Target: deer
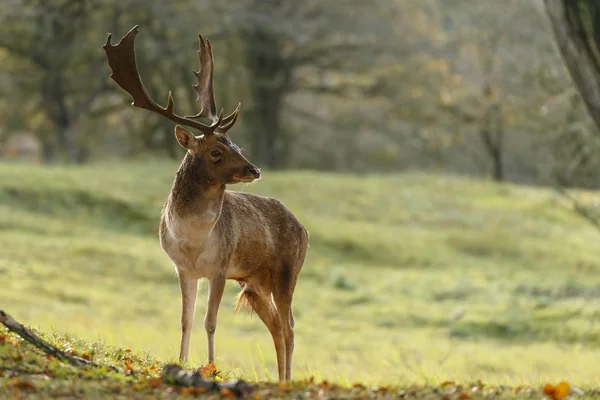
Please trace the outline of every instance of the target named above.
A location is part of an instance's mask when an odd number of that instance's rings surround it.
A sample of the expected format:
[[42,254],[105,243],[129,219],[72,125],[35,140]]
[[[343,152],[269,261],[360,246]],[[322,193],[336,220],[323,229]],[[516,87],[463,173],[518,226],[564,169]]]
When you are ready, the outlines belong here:
[[[290,380],[294,347],[294,320],[292,302],[297,279],[305,260],[309,238],[308,232],[295,216],[280,200],[246,192],[227,190],[227,185],[253,182],[261,179],[261,171],[246,158],[239,147],[231,141],[228,133],[237,121],[241,104],[228,116],[223,117],[223,108],[217,115],[213,84],[214,61],[210,41],[198,33],[199,70],[193,72],[197,80],[193,87],[196,92],[200,110],[196,115],[182,116],[175,113],[172,94],[169,90],[167,105],[163,107],[150,97],[142,81],[136,64],[135,41],[140,26],[136,25],[115,45],[111,44],[112,33],[108,34],[104,49],[111,72],[110,78],[132,97],[132,106],[157,113],[175,123],[174,134],[177,142],[186,152],[175,175],[171,190],[161,211],[158,232],[160,246],[174,265],[181,293],[181,331],[179,363],[188,363],[189,346],[194,319],[199,279],[208,279],[208,298],[204,320],[207,342],[208,363],[214,364],[217,316],[227,279],[237,281],[240,287],[234,311],[246,306],[259,317],[271,334],[275,349],[279,382]],[[200,134],[196,135],[182,126],[198,130]]]

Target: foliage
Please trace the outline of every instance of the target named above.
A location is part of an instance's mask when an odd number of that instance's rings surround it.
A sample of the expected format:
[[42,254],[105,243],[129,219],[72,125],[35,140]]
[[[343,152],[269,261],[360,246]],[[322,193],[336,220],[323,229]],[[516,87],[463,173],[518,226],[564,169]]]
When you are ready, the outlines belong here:
[[[381,1],[349,1],[343,8],[328,2],[260,1],[250,0],[153,2],[101,0],[56,0],[46,1],[13,0],[0,13],[0,20],[7,33],[0,40],[0,150],[6,159],[33,145],[27,136],[33,134],[41,148],[33,152],[44,162],[69,160],[79,162],[110,158],[180,157],[181,150],[174,140],[172,124],[156,115],[129,107],[130,98],[109,79],[110,72],[101,49],[109,31],[116,40],[138,23],[143,39],[136,44],[140,73],[152,97],[164,105],[168,91],[173,91],[178,111],[187,115],[197,112],[191,70],[197,68],[196,35],[200,32],[214,44],[216,105],[230,111],[241,101],[240,120],[231,134],[254,162],[266,169],[295,168],[367,172],[412,168],[439,169],[523,182],[548,183],[549,171],[560,170],[568,161],[554,150],[565,137],[586,144],[579,126],[588,126],[591,120],[585,111],[578,109],[573,120],[569,115],[574,87],[553,38],[552,27],[538,1],[514,0],[489,6],[473,0]],[[577,173],[567,184],[590,187],[597,185],[597,174]],[[590,158],[595,160],[598,146],[585,146]]]

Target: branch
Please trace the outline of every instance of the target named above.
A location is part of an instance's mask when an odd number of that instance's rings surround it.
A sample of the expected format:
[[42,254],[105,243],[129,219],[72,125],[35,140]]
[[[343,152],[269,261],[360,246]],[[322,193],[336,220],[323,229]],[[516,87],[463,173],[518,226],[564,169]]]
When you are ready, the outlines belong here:
[[[4,325],[11,331],[17,334],[30,343],[47,354],[51,355],[60,360],[71,364],[77,367],[93,366],[102,367],[102,366],[80,357],[75,356],[71,356],[37,336],[2,310],[0,310],[0,322]],[[112,366],[107,367],[116,371],[121,371],[118,367]]]
[[189,387],[195,387],[213,391],[221,391],[228,390],[236,396],[239,397],[244,397],[253,391],[252,386],[243,380],[234,380],[222,382],[218,382],[204,379],[201,375],[200,371],[193,371],[185,370],[174,364],[169,364],[163,368],[161,376],[165,384]]
[[576,198],[569,194],[567,190],[558,184],[554,184],[553,187],[556,192],[571,202],[573,207],[573,211],[580,216],[585,220],[591,224],[594,228],[600,232],[600,219],[586,207],[579,202]]

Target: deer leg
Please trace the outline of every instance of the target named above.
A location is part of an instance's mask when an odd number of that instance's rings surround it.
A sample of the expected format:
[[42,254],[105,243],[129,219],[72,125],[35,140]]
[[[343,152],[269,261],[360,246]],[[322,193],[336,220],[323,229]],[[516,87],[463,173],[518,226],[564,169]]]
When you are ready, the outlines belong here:
[[214,363],[214,335],[217,324],[217,316],[219,307],[223,294],[226,281],[226,276],[223,274],[217,273],[217,275],[210,279],[208,298],[208,303],[204,321],[207,336],[208,352],[208,363]]
[[295,343],[294,342],[294,318],[290,307],[289,317],[286,328],[287,332],[285,336],[286,344],[286,379],[291,381],[292,360]]
[[282,324],[282,328],[285,344],[285,380],[291,380],[292,359],[294,347],[294,319],[291,308],[291,299],[286,296],[282,297],[275,297],[275,305],[276,305],[280,315]]
[[194,319],[196,296],[197,298],[197,286],[198,280],[196,279],[187,277],[180,273],[179,278],[182,300],[181,329],[182,327],[181,343],[179,361],[185,364],[188,360],[189,345],[192,327]]
[[269,330],[273,339],[276,352],[277,360],[279,381],[285,381],[285,376],[286,361],[285,356],[285,342],[280,316],[273,302],[257,294],[253,294],[251,305],[253,309]]

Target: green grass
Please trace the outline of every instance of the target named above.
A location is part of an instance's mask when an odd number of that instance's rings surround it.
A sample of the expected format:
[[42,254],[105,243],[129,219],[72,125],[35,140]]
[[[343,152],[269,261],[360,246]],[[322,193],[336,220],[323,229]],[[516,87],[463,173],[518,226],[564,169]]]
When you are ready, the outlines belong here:
[[[232,393],[222,389],[207,390],[198,388],[177,386],[161,378],[163,363],[144,354],[140,355],[128,349],[111,347],[99,342],[85,342],[65,334],[41,335],[69,353],[92,361],[97,365],[81,367],[75,367],[45,355],[5,329],[0,328],[0,399],[55,399],[64,398],[105,399],[155,399],[198,396],[206,399],[233,398]],[[386,399],[408,398],[425,400],[430,399],[539,399],[543,392],[548,392],[546,385],[535,387],[489,385],[480,381],[474,381],[467,384],[454,382],[444,382],[439,385],[412,384],[403,386],[366,386],[362,384],[342,385],[325,381],[316,381],[312,378],[281,384],[274,382],[250,382],[246,398],[260,399],[283,398],[307,398]],[[598,391],[584,392],[567,384],[567,391],[578,393],[578,399],[589,400],[597,398]],[[219,381],[227,380],[219,370],[201,369],[201,373],[207,378]],[[121,370],[116,371],[109,367],[116,367]]]
[[[267,173],[257,184],[229,188],[279,197],[309,230],[311,246],[295,292],[296,339],[294,379],[323,379],[346,385],[359,380],[366,385],[438,384],[446,380],[532,386],[563,380],[585,387],[597,386],[600,333],[600,234],[571,212],[551,190],[489,183],[465,178],[417,173],[365,177],[305,172]],[[162,162],[95,165],[75,168],[0,164],[0,306],[21,322],[47,332],[66,332],[88,342],[102,341],[110,346],[127,347],[165,362],[176,360],[179,343],[180,297],[174,268],[158,244],[157,229],[161,207],[168,193],[178,164]],[[276,379],[274,348],[268,331],[255,316],[233,315],[236,286],[228,284],[219,314],[216,336],[217,367],[229,375],[254,380]],[[207,285],[201,283],[189,362],[193,367],[207,362],[203,316]],[[582,193],[587,202],[599,198],[593,193]]]

